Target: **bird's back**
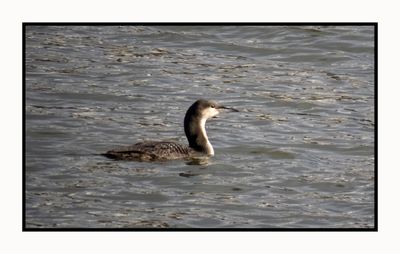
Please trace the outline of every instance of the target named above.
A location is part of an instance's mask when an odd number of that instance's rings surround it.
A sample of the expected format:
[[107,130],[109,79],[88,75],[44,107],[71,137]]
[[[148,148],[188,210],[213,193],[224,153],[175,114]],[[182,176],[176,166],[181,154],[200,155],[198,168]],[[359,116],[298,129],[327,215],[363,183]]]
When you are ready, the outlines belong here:
[[186,158],[195,152],[189,146],[169,141],[156,142],[154,141],[147,141],[134,144],[135,145],[120,148],[109,151],[104,154],[103,155],[109,158],[120,160],[134,160],[143,161],[166,160],[170,160]]

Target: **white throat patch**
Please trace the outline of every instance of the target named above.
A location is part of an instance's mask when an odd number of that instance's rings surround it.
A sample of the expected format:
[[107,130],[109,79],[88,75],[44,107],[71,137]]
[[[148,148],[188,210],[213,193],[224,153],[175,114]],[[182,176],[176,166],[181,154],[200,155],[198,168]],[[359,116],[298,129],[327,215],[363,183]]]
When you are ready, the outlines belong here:
[[200,130],[205,138],[207,142],[206,147],[207,145],[207,154],[213,156],[214,154],[214,150],[210,142],[209,142],[205,127],[205,125],[207,118],[202,118],[200,121]]

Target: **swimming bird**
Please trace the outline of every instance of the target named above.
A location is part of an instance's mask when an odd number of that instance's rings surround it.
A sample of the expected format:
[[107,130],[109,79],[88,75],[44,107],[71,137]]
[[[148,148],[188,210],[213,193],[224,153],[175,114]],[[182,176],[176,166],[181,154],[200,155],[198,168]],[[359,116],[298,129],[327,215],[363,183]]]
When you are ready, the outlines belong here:
[[208,138],[205,127],[207,119],[217,116],[220,112],[221,109],[229,109],[236,112],[239,110],[221,105],[213,101],[203,99],[199,99],[190,106],[186,113],[184,120],[184,129],[189,145],[182,144],[170,141],[148,141],[137,143],[133,145],[112,150],[111,150],[101,155],[103,155],[109,158],[120,160],[152,161],[161,160],[165,160],[184,159],[199,155],[214,156],[214,150]]

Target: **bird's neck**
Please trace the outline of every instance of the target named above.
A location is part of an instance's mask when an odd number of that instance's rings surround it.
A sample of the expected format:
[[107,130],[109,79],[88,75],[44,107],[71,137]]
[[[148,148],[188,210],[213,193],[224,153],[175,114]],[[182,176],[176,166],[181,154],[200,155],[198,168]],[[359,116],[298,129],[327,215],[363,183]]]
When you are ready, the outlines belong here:
[[210,142],[209,142],[205,127],[206,120],[207,119],[193,116],[186,116],[184,126],[185,124],[185,133],[189,143],[189,146],[195,150],[199,152],[202,152],[207,154],[208,155],[214,155],[214,150]]

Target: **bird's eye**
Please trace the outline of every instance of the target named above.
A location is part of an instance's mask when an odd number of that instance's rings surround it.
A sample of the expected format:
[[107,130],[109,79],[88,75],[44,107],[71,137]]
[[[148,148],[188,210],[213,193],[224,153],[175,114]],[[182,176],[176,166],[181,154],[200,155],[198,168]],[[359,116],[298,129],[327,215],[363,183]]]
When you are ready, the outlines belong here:
[[210,105],[211,108],[215,108],[215,105],[213,104]]

